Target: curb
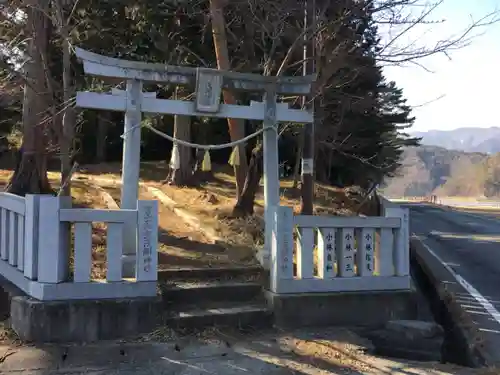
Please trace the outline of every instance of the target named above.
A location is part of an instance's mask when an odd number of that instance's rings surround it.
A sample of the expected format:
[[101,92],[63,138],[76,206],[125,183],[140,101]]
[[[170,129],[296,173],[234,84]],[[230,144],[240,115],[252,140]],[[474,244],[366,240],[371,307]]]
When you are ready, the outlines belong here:
[[424,247],[418,238],[412,237],[410,240],[410,254],[412,263],[420,269],[425,282],[430,285],[435,293],[432,303],[438,310],[436,315],[445,329],[450,331],[450,334],[453,338],[453,343],[460,347],[456,349],[465,357],[463,359],[468,366],[475,367],[487,367],[495,364],[493,358],[490,354],[486,344],[481,342],[481,333],[475,328],[475,325],[470,317],[460,304],[456,296],[468,294],[468,291],[461,285],[457,281],[452,273]]

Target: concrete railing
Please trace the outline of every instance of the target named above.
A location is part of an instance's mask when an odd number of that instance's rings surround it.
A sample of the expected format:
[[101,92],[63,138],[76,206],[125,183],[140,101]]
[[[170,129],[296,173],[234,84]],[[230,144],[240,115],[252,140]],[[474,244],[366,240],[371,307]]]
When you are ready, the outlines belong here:
[[275,213],[271,258],[271,291],[277,294],[300,293],[410,289],[409,264],[409,243],[408,210],[398,207],[386,207],[384,217],[334,217],[295,215],[290,207],[278,207]]
[[37,206],[38,202],[35,196],[26,196],[26,198],[7,193],[0,193],[0,257],[4,265],[16,272],[27,277],[31,277],[34,271],[33,262],[34,256],[36,252],[36,237],[33,237],[33,222],[32,218],[37,214],[38,210]]
[[[6,193],[0,193],[0,274],[32,297],[41,300],[59,300],[117,298],[151,296],[156,296],[157,264],[157,217],[158,209],[156,201],[138,201],[138,210],[104,210],[71,208],[70,198],[41,195],[27,195],[25,198]],[[91,280],[92,260],[92,226],[93,222],[101,222],[107,225],[106,256],[106,280]],[[137,242],[135,276],[134,280],[122,278],[123,228],[126,223],[136,229]]]

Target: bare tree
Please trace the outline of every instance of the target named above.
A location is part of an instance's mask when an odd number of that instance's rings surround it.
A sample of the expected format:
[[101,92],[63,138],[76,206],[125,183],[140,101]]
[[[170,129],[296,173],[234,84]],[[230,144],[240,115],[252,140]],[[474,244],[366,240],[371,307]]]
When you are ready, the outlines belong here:
[[[426,58],[441,54],[451,59],[454,51],[464,48],[471,44],[477,36],[486,31],[488,26],[498,22],[500,13],[496,10],[486,13],[476,19],[472,19],[461,29],[447,35],[438,35],[435,42],[420,40],[422,34],[432,28],[438,27],[447,21],[436,17],[437,12],[444,1],[408,0],[381,0],[379,1],[367,1],[365,7],[372,7],[370,11],[373,20],[383,37],[373,56],[380,66],[392,66],[415,65],[425,69]],[[394,165],[386,165],[377,161],[378,155],[362,158],[356,155],[355,148],[362,146],[348,141],[344,131],[341,137],[336,136],[343,129],[347,129],[341,112],[333,127],[321,129],[327,132],[318,137],[321,147],[326,148],[331,155],[333,151],[379,170],[377,179],[384,174],[384,170],[391,169]],[[343,82],[331,79],[330,83],[318,85],[324,90],[334,90],[341,86]],[[318,72],[321,76],[321,67]],[[358,103],[363,104],[362,99]],[[348,82],[345,77],[344,82]]]
[[[475,31],[498,21],[498,12],[492,12],[471,23],[460,33],[430,46],[425,45],[421,46],[414,42],[400,43],[413,29],[421,25],[439,23],[443,21],[433,19],[433,13],[444,1],[430,2],[422,0],[388,0],[356,2],[350,0],[338,1],[318,1],[315,14],[316,22],[304,29],[302,21],[303,1],[271,1],[261,2],[253,0],[239,2],[233,2],[231,6],[225,6],[227,17],[233,20],[227,27],[227,34],[233,36],[245,34],[253,43],[253,49],[248,48],[248,42],[243,43],[239,39],[237,44],[229,38],[229,46],[235,48],[234,60],[239,60],[233,65],[248,69],[249,61],[253,64],[253,71],[260,70],[265,74],[281,75],[286,71],[290,74],[297,74],[303,60],[301,48],[312,40],[316,50],[315,58],[317,79],[311,100],[321,97],[329,90],[338,90],[356,77],[340,74],[346,66],[347,57],[360,46],[362,36],[354,37],[355,29],[347,27],[348,21],[354,17],[360,19],[371,17],[377,25],[387,25],[393,29],[392,37],[386,38],[374,57],[381,64],[405,64],[410,63],[420,65],[423,58],[440,53],[446,54],[466,46],[473,40]],[[252,214],[254,199],[262,173],[262,146],[259,142],[253,151],[249,169],[242,194],[235,206],[233,213],[238,216]],[[348,142],[335,136],[343,125],[342,115],[336,125],[326,127],[322,125],[322,113],[317,109],[315,116],[321,136],[315,137],[326,147],[353,157],[362,163],[373,163],[372,160],[357,157],[352,149],[342,149]],[[256,50],[264,55],[264,60],[255,61]],[[325,142],[326,131],[334,141]],[[297,98],[282,98],[293,103],[297,103]],[[359,105],[370,105],[369,100],[359,101]],[[252,51],[253,57],[242,51],[241,44],[245,51]],[[380,165],[381,171],[391,166]],[[247,34],[251,30],[250,38]]]
[[[471,17],[470,22],[461,29],[450,34],[441,36],[432,43],[428,44],[419,41],[424,33],[417,35],[417,31],[425,28],[428,33],[430,27],[446,24],[447,19],[438,19],[435,15],[444,4],[444,0],[429,1],[425,0],[372,0],[367,3],[374,5],[373,14],[374,20],[381,32],[386,36],[382,39],[380,48],[377,54],[377,60],[383,65],[399,65],[412,64],[424,67],[421,60],[432,55],[442,54],[450,58],[452,52],[466,47],[472,43],[475,38],[486,31],[486,27],[496,23],[500,20],[500,14],[498,9],[493,9],[475,19]],[[411,33],[416,34],[412,38]]]
[[[326,30],[325,25],[320,28],[312,27],[315,23],[305,26],[303,14],[304,8],[303,2],[297,1],[273,2],[266,2],[248,1],[250,11],[243,18],[248,26],[251,21],[253,33],[254,49],[265,55],[260,67],[264,74],[269,75],[295,74],[301,71],[304,61],[311,60],[311,56],[303,56],[302,49],[305,44],[316,38],[317,30]],[[233,214],[237,216],[243,216],[253,213],[253,205],[263,171],[262,167],[263,145],[259,142],[252,152],[249,170],[242,195],[234,207]],[[305,208],[312,208],[312,194],[307,194]],[[341,19],[336,19],[330,22],[331,27],[341,25]],[[289,101],[294,105],[298,105],[298,98],[281,98]],[[319,8],[319,16],[326,16],[324,13],[327,7]],[[310,99],[314,100],[315,94]],[[253,57],[244,56],[248,59]]]

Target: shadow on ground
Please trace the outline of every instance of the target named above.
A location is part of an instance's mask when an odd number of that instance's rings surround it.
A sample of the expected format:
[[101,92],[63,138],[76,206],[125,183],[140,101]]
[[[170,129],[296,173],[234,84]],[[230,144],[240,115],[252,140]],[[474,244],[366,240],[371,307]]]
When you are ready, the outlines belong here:
[[162,343],[145,342],[139,343],[101,343],[82,346],[76,345],[61,345],[13,348],[0,367],[2,374],[27,373],[41,375],[53,374],[56,368],[59,375],[72,374],[79,369],[86,369],[85,374],[177,374],[181,375],[208,374],[241,375],[246,374],[267,374],[271,375],[300,374],[316,375],[331,374],[399,374],[404,375],[431,374],[474,374],[473,370],[450,365],[393,360],[378,358],[364,354],[371,344],[346,329],[338,328],[318,331],[304,330],[287,333],[270,332],[247,335],[216,332],[202,338],[185,337]]

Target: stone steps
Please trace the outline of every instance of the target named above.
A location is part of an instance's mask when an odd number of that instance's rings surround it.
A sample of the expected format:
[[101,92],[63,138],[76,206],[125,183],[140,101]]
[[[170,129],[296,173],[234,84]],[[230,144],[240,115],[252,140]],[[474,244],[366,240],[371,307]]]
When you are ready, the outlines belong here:
[[203,302],[225,302],[241,302],[250,301],[262,295],[262,287],[260,283],[254,282],[211,281],[203,282],[196,280],[191,281],[176,281],[169,284],[161,284],[161,288],[164,306],[167,307],[178,304],[203,304]]
[[[240,270],[228,269],[210,269],[205,273],[201,270],[196,270],[193,274],[186,271],[171,272],[169,277],[159,283],[162,299],[163,324],[174,329],[189,330],[200,330],[215,326],[239,329],[266,328],[272,326],[272,315],[265,302],[262,285],[257,269]],[[184,278],[178,276],[186,276],[190,278]]]
[[183,306],[174,310],[169,311],[166,315],[165,325],[175,329],[190,330],[200,330],[212,327],[223,327],[239,329],[248,329],[267,328],[272,326],[272,316],[264,303],[229,303],[224,303],[205,307],[189,306]]
[[265,273],[260,266],[250,266],[246,267],[223,267],[201,268],[186,268],[164,269],[158,271],[158,282],[173,280],[186,280],[190,279],[203,280],[220,279],[218,280],[237,279],[258,279]]

